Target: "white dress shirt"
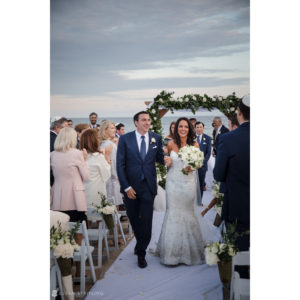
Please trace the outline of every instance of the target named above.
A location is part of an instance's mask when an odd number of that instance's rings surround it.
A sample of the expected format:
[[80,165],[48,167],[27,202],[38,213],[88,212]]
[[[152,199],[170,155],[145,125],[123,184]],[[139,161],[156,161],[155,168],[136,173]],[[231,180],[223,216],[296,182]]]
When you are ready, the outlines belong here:
[[[142,140],[141,136],[143,136],[136,130],[135,132],[138,146],[139,151],[140,153],[141,144]],[[146,154],[147,154],[149,146],[149,134],[148,131],[145,135],[145,140],[144,138],[146,145]]]

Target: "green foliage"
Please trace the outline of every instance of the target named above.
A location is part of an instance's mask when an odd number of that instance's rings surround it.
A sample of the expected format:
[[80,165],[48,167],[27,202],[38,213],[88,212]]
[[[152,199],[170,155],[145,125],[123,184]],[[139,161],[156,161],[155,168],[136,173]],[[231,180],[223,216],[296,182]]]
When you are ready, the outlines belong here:
[[[210,111],[215,108],[220,110],[227,118],[235,114],[238,106],[238,104],[241,98],[236,97],[234,92],[226,97],[218,96],[209,97],[206,93],[202,96],[198,94],[189,95],[185,95],[176,99],[172,98],[173,92],[167,92],[163,90],[163,91],[154,98],[154,102],[147,110],[149,114],[152,124],[150,129],[158,134],[163,135],[162,125],[161,120],[159,116],[159,110],[164,108],[169,110],[172,114],[176,110],[190,109],[194,114],[200,107],[208,109]],[[159,167],[161,179],[159,183],[164,189],[165,183],[165,176],[168,170],[163,166]]]

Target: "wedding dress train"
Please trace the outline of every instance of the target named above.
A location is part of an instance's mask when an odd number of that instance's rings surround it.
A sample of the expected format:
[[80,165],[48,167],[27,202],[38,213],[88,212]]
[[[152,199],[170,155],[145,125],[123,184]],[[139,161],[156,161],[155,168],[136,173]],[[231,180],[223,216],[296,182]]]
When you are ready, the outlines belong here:
[[175,151],[171,151],[172,165],[168,172],[166,182],[166,211],[159,240],[154,254],[160,256],[161,263],[167,265],[176,265],[182,263],[188,265],[201,264],[205,263],[204,251],[205,243],[203,239],[198,220],[194,209],[196,190],[196,181],[194,172],[188,175],[184,175],[181,171],[183,167],[183,163]]

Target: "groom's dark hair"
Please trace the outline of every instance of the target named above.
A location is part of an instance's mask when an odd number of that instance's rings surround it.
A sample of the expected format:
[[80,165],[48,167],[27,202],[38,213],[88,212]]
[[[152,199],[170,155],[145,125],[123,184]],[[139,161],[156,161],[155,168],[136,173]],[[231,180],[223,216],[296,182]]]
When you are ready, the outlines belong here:
[[141,111],[137,113],[136,113],[133,118],[134,123],[136,120],[138,123],[139,117],[139,115],[144,114],[148,114],[148,115],[150,114],[146,111]]
[[250,119],[250,107],[246,106],[242,101],[242,99],[239,103],[238,107],[240,110],[245,120],[249,121]]

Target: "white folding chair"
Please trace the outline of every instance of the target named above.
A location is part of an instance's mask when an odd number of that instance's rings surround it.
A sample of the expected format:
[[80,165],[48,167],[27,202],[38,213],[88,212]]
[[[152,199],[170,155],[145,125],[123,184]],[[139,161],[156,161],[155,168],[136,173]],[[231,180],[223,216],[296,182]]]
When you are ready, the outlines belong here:
[[[126,239],[124,234],[122,225],[120,221],[121,214],[120,214],[117,212],[115,212],[113,216],[114,220],[114,226],[115,224],[113,231],[114,235],[114,239],[115,249],[118,249],[118,241],[119,237],[117,229],[117,226],[119,226],[119,229],[121,233],[121,236],[123,240],[125,245],[126,245]],[[116,204],[114,197],[110,197],[109,199],[108,197],[108,201],[113,203],[115,206]]]
[[50,257],[53,261],[54,262],[50,269],[50,298],[51,300],[55,300],[56,299],[57,291],[57,281],[60,293],[61,299],[64,300],[64,295],[62,286],[62,282],[61,273],[56,259],[54,255],[52,250],[51,249],[50,256]]
[[250,279],[248,279],[240,278],[240,276],[238,272],[234,271],[235,266],[250,266],[250,252],[248,251],[244,251],[240,252],[237,252],[235,256],[233,257],[232,262],[232,275],[230,293],[230,300],[239,300],[250,299]]
[[[85,221],[82,221],[82,222],[79,229],[77,233],[82,234],[83,236],[82,242],[80,247],[80,251],[74,253],[73,261],[78,262],[80,261],[80,294],[82,297],[85,293],[85,281],[86,261],[88,258],[89,262],[90,268],[92,275],[92,279],[94,283],[96,282],[96,278],[94,266],[92,256],[92,252],[94,251],[94,247],[90,246],[88,235],[87,227]],[[77,224],[73,222],[69,222],[70,231],[73,227]]]
[[110,257],[109,253],[108,240],[107,238],[109,230],[106,228],[105,223],[101,215],[102,214],[97,213],[94,208],[88,207],[87,217],[89,221],[95,222],[99,221],[98,228],[99,229],[88,229],[88,236],[90,241],[98,241],[98,253],[97,260],[98,264],[95,268],[101,268],[102,266],[102,242],[104,238],[105,248],[108,261]]

